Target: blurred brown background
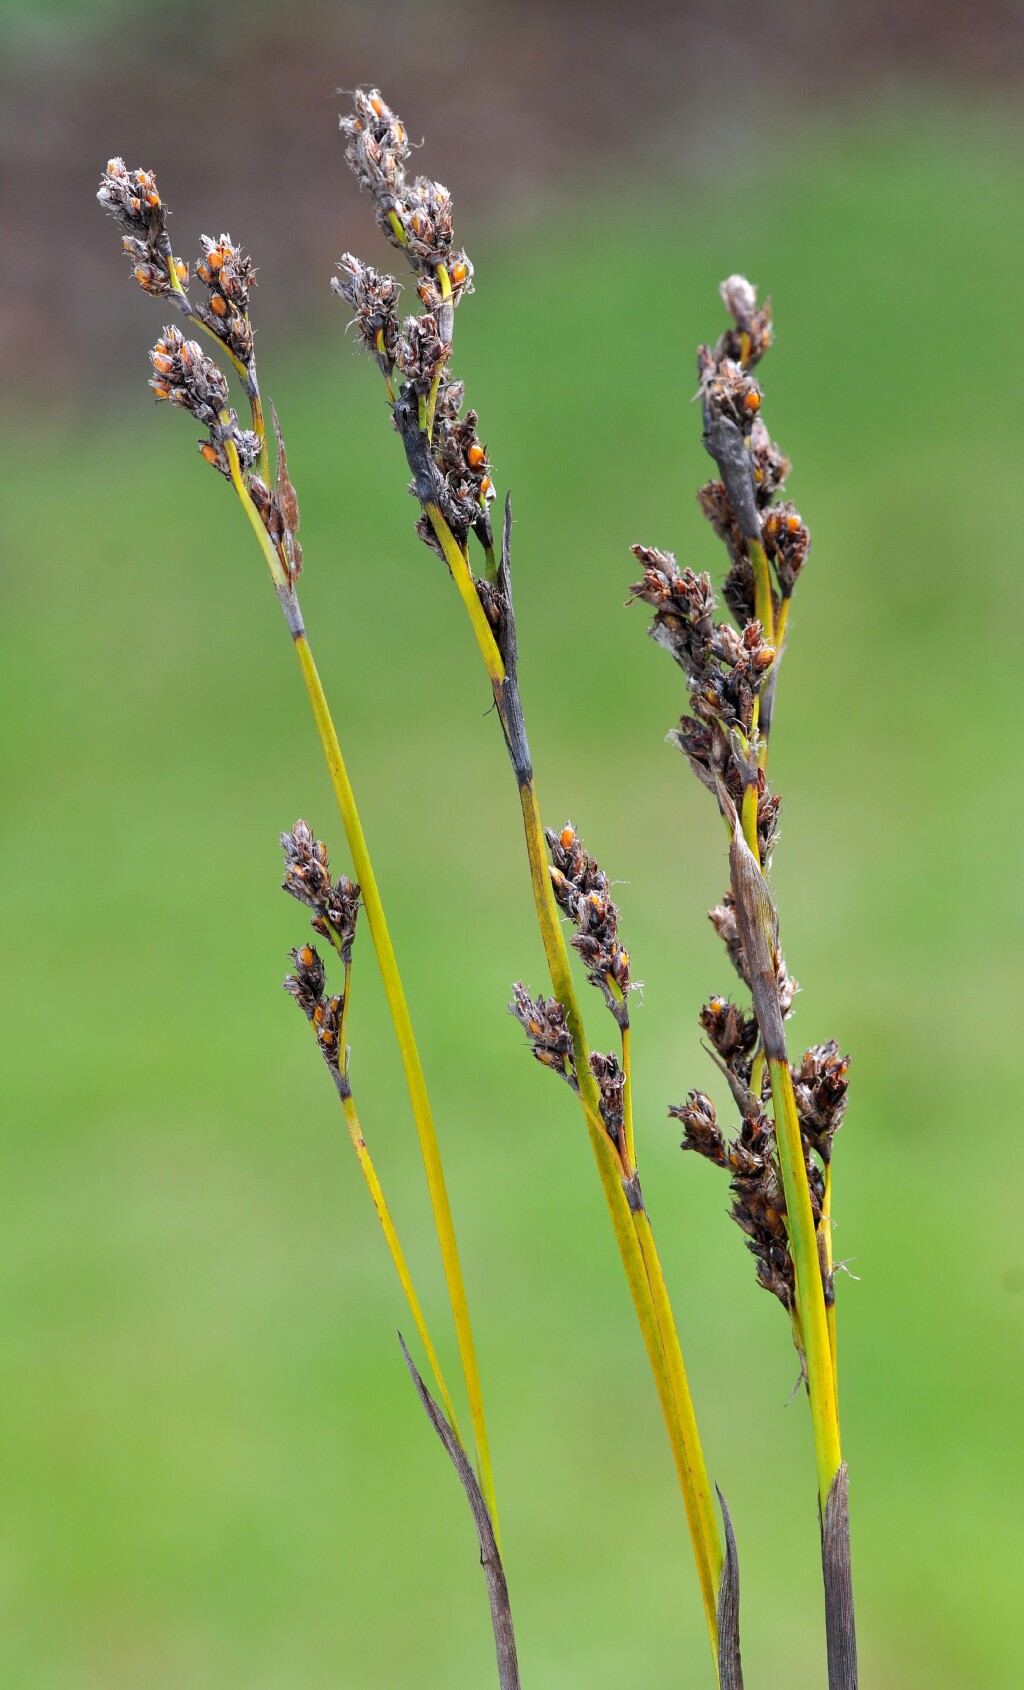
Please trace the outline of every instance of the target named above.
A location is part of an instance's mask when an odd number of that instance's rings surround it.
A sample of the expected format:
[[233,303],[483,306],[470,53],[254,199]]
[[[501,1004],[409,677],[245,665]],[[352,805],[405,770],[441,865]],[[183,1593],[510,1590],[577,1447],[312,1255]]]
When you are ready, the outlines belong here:
[[609,251],[615,250],[615,207],[634,190],[671,192],[682,179],[712,191],[716,179],[748,178],[763,194],[779,159],[819,126],[874,111],[882,122],[908,105],[932,116],[943,107],[1014,110],[1024,58],[1024,7],[1009,0],[906,0],[901,4],[736,0],[733,4],[480,3],[476,0],[282,5],[111,0],[85,8],[2,2],[0,24],[6,42],[0,79],[0,217],[5,257],[0,316],[0,355],[8,380],[50,402],[97,381],[105,392],[124,366],[114,357],[125,294],[113,287],[87,188],[111,151],[156,168],[168,203],[190,208],[190,223],[217,234],[230,205],[231,234],[248,245],[259,232],[262,325],[277,335],[286,323],[299,335],[328,312],[325,278],[339,252],[363,234],[363,208],[353,203],[335,132],[339,87],[379,81],[416,135],[430,134],[430,172],[450,185],[477,228],[509,219],[525,231],[554,204],[593,197],[594,215],[607,206]]

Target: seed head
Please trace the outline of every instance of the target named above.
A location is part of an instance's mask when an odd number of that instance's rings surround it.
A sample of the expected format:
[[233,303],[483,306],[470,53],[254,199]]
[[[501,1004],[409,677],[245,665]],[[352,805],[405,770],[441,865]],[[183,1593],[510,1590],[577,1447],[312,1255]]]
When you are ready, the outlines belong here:
[[[408,156],[409,144],[404,125],[385,103],[378,89],[355,89],[352,113],[339,119],[341,130],[348,138],[345,157],[360,183],[373,197],[379,215],[382,208],[386,212],[404,178],[403,163]],[[382,226],[389,232],[385,215]],[[400,244],[391,232],[393,244]]]
[[772,343],[773,329],[770,300],[758,310],[756,288],[744,277],[738,274],[731,276],[720,284],[720,293],[726,309],[734,320],[735,327],[725,331],[716,348],[716,357],[726,356],[741,362],[748,370],[754,367]]
[[590,1052],[589,1065],[599,1087],[601,1114],[608,1135],[616,1146],[620,1145],[623,1122],[625,1074],[614,1053]]
[[669,1107],[668,1115],[682,1121],[684,1133],[681,1149],[694,1151],[719,1166],[726,1166],[726,1153],[724,1137],[717,1123],[717,1117],[714,1104],[708,1096],[699,1090],[691,1090],[684,1105]]
[[156,187],[155,175],[150,171],[140,170],[128,171],[121,158],[110,160],[101,179],[97,199],[105,211],[116,219],[130,235],[140,240],[151,248],[164,233],[167,213]]
[[399,287],[393,276],[378,273],[373,267],[364,264],[351,253],[344,253],[338,264],[339,275],[331,280],[332,290],[354,310],[354,323],[365,348],[371,352],[385,375],[389,375],[396,362],[400,331],[397,310]]
[[324,995],[325,987],[325,971],[323,962],[315,948],[308,944],[294,949],[289,953],[292,960],[294,972],[285,978],[284,987],[302,1008],[308,1019],[313,1020],[314,1014]]
[[572,1041],[561,1004],[554,998],[531,998],[522,981],[513,985],[513,999],[507,1007],[524,1028],[533,1054],[538,1061],[559,1073],[576,1089],[576,1079],[572,1055]]
[[197,342],[187,340],[174,325],[164,328],[163,336],[149,353],[154,372],[149,384],[159,399],[165,399],[186,409],[200,422],[209,425],[218,424],[221,413],[227,408],[229,395],[227,380],[216,364],[206,356]]

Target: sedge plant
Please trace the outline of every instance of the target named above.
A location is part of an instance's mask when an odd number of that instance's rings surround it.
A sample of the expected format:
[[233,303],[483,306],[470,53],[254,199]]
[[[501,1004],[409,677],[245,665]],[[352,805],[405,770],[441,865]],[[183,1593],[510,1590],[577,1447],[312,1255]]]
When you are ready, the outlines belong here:
[[[455,242],[450,193],[425,175],[407,178],[408,131],[377,89],[355,91],[353,112],[342,119],[347,161],[371,199],[380,231],[408,260],[423,311],[400,319],[397,281],[347,252],[332,285],[350,309],[361,342],[379,365],[420,508],[418,535],[446,563],[460,596],[492,694],[517,789],[534,903],[553,996],[539,999],[517,984],[510,1008],[523,1025],[536,1058],[562,1076],[576,1092],[663,1414],[686,1513],[713,1660],[721,1683],[739,1683],[738,1574],[727,1513],[722,1541],[680,1343],[637,1167],[633,1120],[630,1021],[631,963],[618,935],[619,911],[610,896],[608,878],[584,848],[573,825],[544,829],[527,734],[517,668],[518,646],[511,577],[511,502],[506,498],[500,540],[492,527],[493,473],[474,410],[464,411],[464,386],[450,374],[456,310],[472,289],[473,264]],[[592,1052],[574,980],[561,915],[568,916],[576,930],[571,942],[618,1029],[618,1049]]]
[[[635,545],[643,576],[631,593],[654,610],[651,633],[683,669],[691,709],[671,736],[715,800],[728,837],[729,891],[710,916],[752,1001],[751,1012],[718,995],[702,1008],[700,1022],[739,1119],[728,1136],[709,1095],[697,1090],[668,1112],[683,1123],[683,1143],[729,1173],[734,1215],[756,1260],[758,1281],[786,1307],[812,1415],[822,1550],[830,1690],[857,1690],[846,1469],[839,1434],[832,1214],[832,1143],[846,1107],[847,1063],[834,1041],[812,1047],[791,1064],[785,1031],[796,988],[783,960],[778,909],[768,880],[780,801],[767,782],[769,745],[791,599],[809,550],[809,534],[794,506],[778,500],[791,466],[766,432],[755,369],[771,341],[771,313],[741,276],[721,288],[732,325],[697,360],[704,443],[719,473],[700,493],[701,506],[729,553],[722,594],[735,622],[718,622],[710,576],[679,568],[671,553]],[[633,971],[608,877],[571,824],[544,827],[520,690],[512,581],[510,497],[496,535],[494,468],[451,366],[456,310],[473,291],[473,264],[455,241],[449,192],[427,176],[407,177],[408,133],[377,89],[357,90],[343,124],[348,162],[371,199],[379,229],[410,265],[422,311],[401,318],[398,281],[345,253],[333,284],[381,374],[419,508],[417,533],[451,573],[483,665],[513,774],[550,996],[516,983],[510,1007],[539,1063],[557,1073],[577,1097],[662,1412],[686,1515],[719,1690],[741,1690],[738,1551],[723,1497],[719,1524],[673,1310],[640,1180],[634,1111]],[[286,987],[306,1016],[328,1070],[438,1393],[436,1401],[402,1342],[416,1391],[469,1499],[486,1575],[501,1690],[517,1690],[519,1679],[473,1337],[438,1142],[398,967],[349,778],[299,607],[299,508],[274,407],[272,454],[256,372],[248,305],[253,266],[226,236],[205,240],[192,297],[187,266],[172,251],[153,174],[111,161],[98,198],[119,223],[137,281],[220,345],[247,395],[251,427],[240,426],[223,370],[176,326],[167,327],[151,354],[155,395],[185,409],[204,427],[200,455],[232,485],[260,547],[294,646],[346,833],[355,880],[332,878],[326,849],[302,820],[283,836],[286,890],[312,911],[312,926],[341,964],[341,990],[330,992],[325,961],[310,942],[295,947]],[[405,1070],[451,1305],[476,1451],[473,1468],[432,1335],[355,1110],[347,1035],[357,909],[365,910]],[[611,1050],[591,1048],[570,953],[615,1027]]]
[[[136,280],[146,293],[167,303],[192,327],[216,342],[241,382],[249,406],[251,427],[241,427],[223,369],[175,324],[166,327],[151,352],[151,387],[157,398],[185,410],[204,428],[199,455],[231,485],[259,544],[297,657],[343,824],[357,881],[329,881],[327,852],[301,821],[283,840],[287,889],[314,908],[314,925],[340,953],[344,972],[344,990],[332,998],[325,995],[323,963],[310,945],[293,953],[295,972],[286,983],[314,1025],[321,1051],[328,1058],[352,1140],[443,1406],[439,1409],[402,1344],[419,1398],[456,1468],[472,1508],[488,1585],[502,1690],[519,1684],[500,1554],[493,1479],[475,1344],[438,1139],[402,982],[371,858],[333,719],[312,653],[296,589],[302,566],[298,502],[276,413],[271,406],[275,443],[273,477],[263,401],[258,382],[249,305],[255,274],[251,260],[228,237],[203,237],[203,253],[195,267],[196,297],[189,295],[189,267],[172,249],[167,230],[168,211],[151,170],[128,170],[121,158],[113,158],[101,176],[98,203],[124,229],[123,246]],[[363,908],[380,969],[409,1093],[456,1334],[475,1446],[476,1468],[470,1463],[432,1339],[355,1113],[348,1077],[345,1024],[351,969],[351,943],[357,902]]]
[[780,499],[792,466],[768,433],[762,412],[763,391],[753,373],[772,341],[772,312],[744,277],[733,274],[720,289],[731,322],[714,347],[699,347],[698,375],[704,444],[719,474],[699,492],[700,507],[727,549],[729,565],[721,591],[733,621],[716,622],[717,603],[709,574],[678,567],[672,553],[634,545],[644,575],[631,592],[655,611],[650,633],[683,669],[691,709],[670,736],[717,805],[728,835],[729,889],[710,917],[752,1002],[752,1015],[723,996],[712,996],[699,1017],[739,1121],[734,1137],[722,1132],[712,1098],[698,1089],[670,1112],[684,1124],[683,1148],[699,1153],[731,1174],[732,1212],[756,1261],[758,1282],[781,1302],[789,1317],[811,1412],[816,1461],[830,1683],[834,1690],[853,1690],[857,1680],[847,1493],[838,1411],[834,1265],[831,1238],[833,1141],[846,1109],[848,1062],[834,1039],[807,1049],[796,1064],[788,1058],[786,1027],[797,989],[783,958],[778,908],[767,878],[777,837],[780,799],[767,780],[779,671],[788,633],[791,601],[810,549],[810,534],[793,502]]

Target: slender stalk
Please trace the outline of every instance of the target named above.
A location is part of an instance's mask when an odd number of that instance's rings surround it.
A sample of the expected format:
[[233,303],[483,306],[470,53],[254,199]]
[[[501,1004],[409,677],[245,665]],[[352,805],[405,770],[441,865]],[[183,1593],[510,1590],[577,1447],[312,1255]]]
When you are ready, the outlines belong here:
[[465,1379],[477,1452],[481,1487],[497,1531],[497,1513],[479,1373],[465,1289],[436,1131],[405,995],[377,884],[337,735],[308,641],[303,631],[293,640],[347,837],[355,874],[361,888],[363,901],[400,1050],[422,1154]]
[[790,1239],[796,1278],[797,1298],[806,1352],[809,1396],[817,1462],[819,1496],[823,1512],[831,1486],[842,1459],[831,1345],[823,1292],[817,1238],[808,1189],[802,1140],[788,1059],[769,1056],[768,1065],[776,1123],[776,1137],[785,1192]]
[[636,1159],[634,1135],[632,1091],[631,1034],[630,1024],[627,1019],[621,1030],[622,1065],[624,1077],[623,1100],[623,1133],[626,1155],[630,1173],[636,1169]]
[[[824,1171],[824,1189],[819,1230],[820,1250],[824,1257],[824,1269],[830,1279],[833,1271],[833,1252],[831,1222],[832,1172],[830,1161]],[[838,1405],[838,1381],[835,1304],[834,1300],[825,1306],[832,1360],[834,1385]]]
[[[689,1526],[716,1672],[718,1643],[716,1603],[724,1556],[679,1341],[648,1217],[637,1185],[632,1200],[627,1200],[620,1161],[601,1117],[599,1088],[589,1066],[589,1052],[559,916],[550,884],[545,844],[532,770],[516,771],[535,906],[553,992],[563,1008],[573,1044],[575,1070],[587,1129],[666,1423]],[[465,606],[493,690],[498,710],[508,737],[505,665],[482,607],[468,560],[436,504],[424,506]]]
[[295,591],[244,486],[236,449],[230,440],[225,444],[232,480],[264,554],[290,630],[348,842],[355,875],[361,887],[363,902],[399,1047],[417,1131],[462,1364],[474,1434],[481,1487],[498,1534],[496,1502],[477,1359],[453,1221],[432,1112],[403,987],[372,864],[333,720],[305,631]]
[[736,913],[763,1049],[767,1059],[775,1119],[776,1142],[786,1201],[786,1217],[796,1285],[796,1311],[802,1331],[822,1512],[842,1458],[833,1371],[817,1237],[810,1196],[802,1135],[793,1087],[777,985],[779,954],[777,912],[756,859],[749,849],[734,814],[733,840],[730,849],[730,875]]
[[461,1446],[463,1442],[457,1423],[451,1399],[408,1267],[374,1164],[362,1133],[347,1075],[339,1070],[333,1070],[344,1115],[354,1149],[382,1227],[397,1274],[441,1397],[449,1421]]

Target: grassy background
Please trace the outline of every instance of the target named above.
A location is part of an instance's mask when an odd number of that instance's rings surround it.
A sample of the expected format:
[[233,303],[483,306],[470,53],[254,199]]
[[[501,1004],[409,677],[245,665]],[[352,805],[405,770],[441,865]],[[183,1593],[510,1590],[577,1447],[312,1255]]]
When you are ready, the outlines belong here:
[[[1024,1244],[1020,1232],[1018,787],[1020,227],[1024,166],[1016,140],[991,128],[909,112],[903,129],[863,126],[816,138],[755,185],[739,236],[719,180],[666,206],[613,198],[474,250],[479,293],[460,314],[457,361],[516,506],[517,593],[530,731],[547,820],[571,816],[616,881],[644,1001],[635,1021],[643,1179],[673,1289],[710,1467],[729,1497],[741,1544],[748,1681],[808,1688],[823,1682],[810,1431],[781,1310],[758,1291],[715,1172],[681,1156],[664,1105],[714,1078],[695,1031],[698,1005],[730,976],[704,913],[726,884],[721,826],[663,735],[682,708],[681,684],[625,599],[632,539],[670,546],[698,568],[722,564],[692,496],[708,469],[692,409],[692,343],[719,330],[718,279],[740,267],[775,296],[779,343],[764,368],[767,422],[796,463],[791,489],[815,533],[781,686],[773,768],[785,807],[775,874],[789,962],[803,984],[793,1042],[838,1036],[854,1055],[852,1104],[836,1160],[836,1249],[862,1278],[840,1283],[841,1373],[864,1679],[880,1690],[1011,1689],[1024,1677],[1011,1546],[1019,1537]],[[188,421],[148,410],[141,380],[158,313],[125,290],[124,360],[141,384],[118,408],[46,434],[29,417],[5,440],[4,821],[0,890],[7,954],[0,1222],[1,1682],[21,1690],[274,1690],[487,1684],[492,1670],[483,1591],[463,1501],[413,1399],[392,1332],[406,1317],[328,1085],[278,981],[304,919],[280,891],[276,831],[305,813],[347,866],[302,691],[257,553],[225,488],[191,456]],[[702,1620],[665,1439],[576,1109],[532,1062],[503,1006],[513,977],[543,983],[509,777],[460,608],[442,569],[413,539],[405,472],[370,366],[351,357],[338,323],[324,343],[265,344],[261,372],[282,413],[303,508],[306,614],[360,797],[433,1090],[478,1334],[525,1681],[533,1690],[706,1682]],[[394,1047],[365,932],[358,948],[351,1035],[357,1103],[438,1329],[444,1299]]]

